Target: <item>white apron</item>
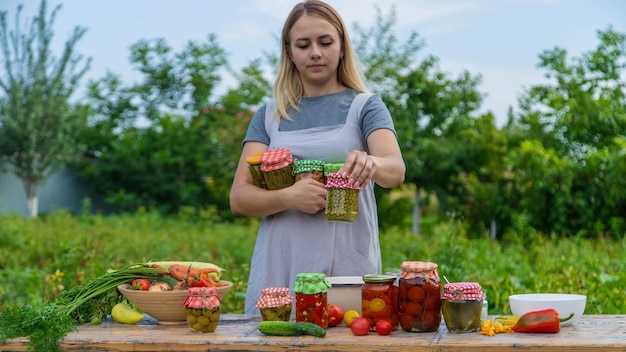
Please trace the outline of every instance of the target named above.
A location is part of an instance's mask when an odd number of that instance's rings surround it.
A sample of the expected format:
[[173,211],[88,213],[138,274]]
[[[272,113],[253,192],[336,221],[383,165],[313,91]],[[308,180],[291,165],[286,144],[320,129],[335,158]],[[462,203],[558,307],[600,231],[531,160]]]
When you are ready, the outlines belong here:
[[[323,210],[314,215],[311,215],[292,209],[263,218],[260,225],[253,254],[245,305],[245,314],[260,314],[255,305],[264,287],[288,287],[291,291],[298,272],[320,272],[330,276],[361,276],[365,274],[380,273],[382,269],[378,233],[378,223],[376,205],[372,181],[359,192],[359,209],[357,222],[351,223],[329,221],[325,219]],[[361,131],[359,121],[361,108],[371,95],[363,93],[356,96],[350,108],[345,125],[319,127],[295,131],[278,131],[279,121],[271,116],[274,109],[270,102],[266,107],[265,125],[270,138],[269,149],[282,147],[290,149],[294,158],[321,160],[325,162],[344,162],[350,150],[367,150]]]

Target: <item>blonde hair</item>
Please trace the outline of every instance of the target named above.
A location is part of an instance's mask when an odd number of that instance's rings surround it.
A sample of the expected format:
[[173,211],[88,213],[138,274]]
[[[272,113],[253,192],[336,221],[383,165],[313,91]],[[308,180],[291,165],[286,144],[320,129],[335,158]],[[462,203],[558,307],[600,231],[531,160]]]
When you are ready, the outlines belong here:
[[273,97],[275,105],[274,115],[280,118],[290,119],[287,113],[289,106],[298,111],[298,105],[303,94],[303,86],[297,70],[290,58],[289,53],[290,41],[289,37],[290,31],[296,22],[304,15],[316,16],[325,20],[335,27],[339,35],[344,55],[340,61],[337,70],[337,78],[339,83],[360,92],[369,92],[363,75],[359,60],[352,46],[344,23],[340,15],[330,5],[318,0],[307,0],[296,5],[287,18],[282,31],[280,64],[274,86]]

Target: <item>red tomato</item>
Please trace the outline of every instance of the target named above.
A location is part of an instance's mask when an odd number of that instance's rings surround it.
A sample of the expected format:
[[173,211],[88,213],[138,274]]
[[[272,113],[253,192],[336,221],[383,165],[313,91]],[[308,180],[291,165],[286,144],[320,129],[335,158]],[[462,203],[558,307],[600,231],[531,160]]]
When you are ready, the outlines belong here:
[[376,322],[375,328],[376,332],[380,335],[388,335],[391,333],[392,329],[392,323],[385,319],[381,319]]
[[368,319],[363,317],[358,317],[353,320],[351,326],[350,324],[350,328],[353,334],[357,336],[361,336],[366,335],[369,333],[370,329],[370,323]]
[[333,327],[338,325],[343,319],[344,313],[342,308],[336,305],[330,304],[328,304],[328,311],[329,321],[328,326]]
[[130,288],[134,290],[147,290],[150,288],[151,284],[151,283],[149,280],[145,279],[137,279],[133,281]]

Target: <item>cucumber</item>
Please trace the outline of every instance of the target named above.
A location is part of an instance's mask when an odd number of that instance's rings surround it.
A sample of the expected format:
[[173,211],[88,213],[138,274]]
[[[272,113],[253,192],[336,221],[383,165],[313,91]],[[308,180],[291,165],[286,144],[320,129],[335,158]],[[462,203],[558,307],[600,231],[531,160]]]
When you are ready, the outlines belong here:
[[259,323],[258,330],[267,335],[290,336],[309,335],[319,337],[324,337],[326,334],[326,330],[316,324],[308,322],[298,322],[276,321],[264,321]]

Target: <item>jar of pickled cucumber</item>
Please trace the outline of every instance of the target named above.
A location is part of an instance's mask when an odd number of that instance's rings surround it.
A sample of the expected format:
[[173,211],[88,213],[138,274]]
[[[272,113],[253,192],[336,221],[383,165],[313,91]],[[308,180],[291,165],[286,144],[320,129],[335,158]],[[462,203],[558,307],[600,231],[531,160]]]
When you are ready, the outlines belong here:
[[325,183],[324,170],[324,162],[319,160],[310,160],[304,159],[302,160],[297,160],[295,164],[295,168],[294,172],[295,176],[295,182],[305,179],[313,179],[321,183]]
[[266,180],[267,189],[272,190],[276,190],[288,187],[295,183],[294,170],[294,162],[290,150],[287,148],[277,148],[265,152],[261,157],[261,169],[264,174],[265,182]]
[[410,332],[428,332],[437,331],[441,322],[441,293],[440,280],[437,273],[437,264],[429,262],[410,261],[402,262],[401,269],[401,273],[398,285],[398,308],[400,324],[403,330]]
[[289,293],[289,288],[283,287],[271,287],[263,289],[259,298],[255,306],[260,309],[261,316],[264,321],[289,321],[292,309],[292,297]]
[[442,312],[447,329],[451,332],[459,333],[479,331],[480,327],[481,316],[484,296],[480,285],[475,282],[457,282],[455,283],[448,283],[444,285],[444,291],[441,297]]
[[188,289],[188,295],[184,302],[187,324],[192,332],[204,333],[215,332],[220,316],[220,300],[214,287],[192,287]]
[[256,186],[262,188],[267,189],[266,182],[263,173],[261,169],[261,158],[264,152],[260,152],[251,155],[247,158],[247,162],[249,166],[249,171],[252,177],[253,183]]
[[362,316],[369,320],[370,324],[370,331],[375,331],[376,323],[380,320],[386,320],[390,322],[394,331],[398,326],[397,297],[397,288],[394,284],[396,278],[392,275],[373,274],[363,275],[363,283],[361,288],[362,308]]
[[295,306],[296,310],[295,314],[296,322],[311,322],[325,329],[328,327],[329,320],[328,313],[328,305],[327,300],[328,288],[332,286],[323,273],[299,273],[296,278],[293,290],[295,294]]
[[325,186],[327,190],[325,214],[325,218],[328,220],[352,222],[356,221],[358,217],[358,198],[360,189],[353,184],[349,184],[347,176],[345,179],[342,175],[336,173],[334,174],[329,174],[326,178],[326,182]]

